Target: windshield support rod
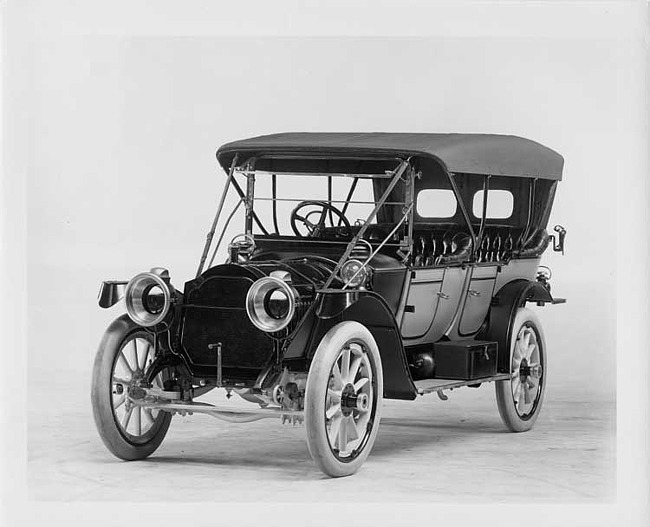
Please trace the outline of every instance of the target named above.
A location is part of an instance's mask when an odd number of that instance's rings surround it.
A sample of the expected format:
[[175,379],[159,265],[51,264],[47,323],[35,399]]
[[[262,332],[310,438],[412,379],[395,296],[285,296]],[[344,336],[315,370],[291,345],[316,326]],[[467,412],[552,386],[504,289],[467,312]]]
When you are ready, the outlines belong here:
[[255,175],[248,173],[247,178],[245,205],[246,216],[245,223],[245,233],[252,236],[253,224],[253,220],[252,216],[253,208],[253,202],[255,190]]
[[271,179],[272,185],[272,201],[273,199],[272,208],[273,221],[275,232],[275,234],[279,235],[278,219],[277,214],[277,175],[273,174]]
[[403,218],[407,218],[408,223],[407,226],[406,239],[402,238],[400,242],[401,247],[399,252],[403,254],[402,258],[402,262],[405,263],[411,259],[412,253],[412,246],[414,223],[415,182],[415,179],[421,177],[421,173],[419,170],[416,174],[414,167],[411,167],[409,176],[406,183],[406,200],[408,203],[408,211],[404,214]]
[[212,256],[208,265],[208,268],[212,267],[212,265],[216,256],[217,252],[226,233],[226,231],[233,217],[243,202],[243,199],[240,198],[228,217],[222,229],[222,232],[215,246],[213,251]]
[[[254,210],[251,210],[252,217],[255,222],[258,226],[264,235],[269,235],[268,231],[262,224]],[[233,178],[232,182],[233,186],[239,195],[241,199],[247,200],[246,195],[239,184],[236,179]]]
[[236,165],[239,156],[236,154],[231,164],[229,171],[227,180],[223,191],[220,200],[211,228],[206,237],[206,242],[201,257],[197,272],[197,278],[201,275],[210,247],[216,228],[217,224],[225,202],[230,186],[234,181],[234,173]]
[[[359,179],[355,177],[352,182],[349,191],[345,200],[345,203],[341,212],[344,217],[346,213],[349,206],[352,195],[353,195],[358,183]],[[339,226],[341,225],[342,221],[343,220],[339,219]]]
[[386,201],[396,185],[401,180],[402,176],[409,166],[410,159],[403,160],[393,173],[392,179],[385,191],[376,205],[356,234],[348,244],[342,256],[337,263],[335,268],[323,286],[323,290],[329,287],[337,274],[354,249],[358,241],[365,233],[368,227]]
[[[327,180],[328,194],[328,204],[332,205],[333,194],[332,181],[332,177],[328,176]],[[327,213],[328,211],[328,215],[330,222],[331,225],[334,226],[333,213],[331,208],[328,208]],[[339,222],[341,221],[339,217]]]

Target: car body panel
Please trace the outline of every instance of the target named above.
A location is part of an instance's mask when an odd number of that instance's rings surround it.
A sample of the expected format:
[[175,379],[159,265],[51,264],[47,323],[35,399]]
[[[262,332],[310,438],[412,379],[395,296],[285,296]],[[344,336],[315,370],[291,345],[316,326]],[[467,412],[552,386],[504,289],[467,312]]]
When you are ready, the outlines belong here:
[[424,336],[430,328],[434,319],[440,298],[438,294],[442,286],[445,269],[421,269],[411,272],[411,276],[401,328],[402,337],[406,339],[418,338]]

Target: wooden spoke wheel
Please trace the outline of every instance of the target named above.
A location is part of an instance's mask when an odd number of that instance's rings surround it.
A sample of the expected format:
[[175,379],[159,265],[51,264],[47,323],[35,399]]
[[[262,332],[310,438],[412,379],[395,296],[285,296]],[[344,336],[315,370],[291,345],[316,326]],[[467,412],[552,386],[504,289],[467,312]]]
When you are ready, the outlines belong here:
[[[171,422],[171,414],[163,411],[146,409],[134,404],[128,395],[130,388],[138,385],[145,377],[154,357],[153,337],[150,333],[137,326],[127,317],[120,317],[108,328],[101,343],[94,362],[91,398],[95,422],[101,438],[109,450],[119,458],[126,460],[134,460],[146,458],[156,450],[164,438]],[[163,381],[167,373],[162,371],[154,379],[153,385],[163,390]]]
[[510,349],[510,380],[496,382],[496,395],[499,412],[506,426],[513,432],[521,432],[531,429],[537,418],[541,409],[545,387],[546,349],[544,336],[541,325],[535,313],[525,308],[520,308],[517,312],[512,327]]
[[337,325],[326,334],[315,353],[308,376],[305,401],[305,420],[309,450],[318,467],[325,473],[333,477],[347,476],[356,472],[366,459],[375,441],[380,420],[383,397],[383,382],[381,362],[377,346],[370,332],[362,325],[356,322],[347,321]]

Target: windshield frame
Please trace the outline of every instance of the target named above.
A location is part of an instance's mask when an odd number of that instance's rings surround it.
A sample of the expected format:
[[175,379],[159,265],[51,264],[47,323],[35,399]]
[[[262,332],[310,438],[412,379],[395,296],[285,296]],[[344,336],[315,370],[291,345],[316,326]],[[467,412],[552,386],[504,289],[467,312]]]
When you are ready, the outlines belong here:
[[[261,236],[271,236],[255,212],[255,183],[258,175],[277,177],[285,174],[294,176],[298,175],[306,177],[328,177],[328,192],[331,192],[331,182],[334,177],[354,178],[354,182],[360,179],[383,179],[390,180],[380,199],[362,203],[374,204],[373,208],[349,242],[335,242],[347,246],[328,284],[352,251],[383,205],[402,206],[396,226],[407,223],[406,236],[400,241],[399,248],[405,262],[410,254],[413,219],[413,170],[410,164],[410,159],[390,158],[385,160],[395,162],[395,168],[381,173],[285,172],[279,171],[255,170],[256,158],[250,158],[240,165],[237,155],[233,160],[228,173],[228,177],[210,230],[208,234],[197,272],[197,278],[203,272],[207,256],[210,251],[216,227],[223,211],[226,198],[231,187],[235,189],[239,197],[221,229],[222,233],[213,249],[209,267],[211,266],[228,226],[239,207],[244,204],[244,235],[253,236],[253,227],[255,223],[262,232]],[[388,197],[400,180],[405,181],[403,201],[388,201]],[[353,182],[343,209],[347,211],[347,205],[354,202],[350,198],[356,186]],[[236,176],[245,176],[245,190],[237,180]],[[275,216],[277,200],[283,198],[271,198]],[[378,245],[383,246],[388,242],[388,237]],[[309,239],[305,237],[304,242],[309,243]],[[274,217],[274,226],[277,221]]]

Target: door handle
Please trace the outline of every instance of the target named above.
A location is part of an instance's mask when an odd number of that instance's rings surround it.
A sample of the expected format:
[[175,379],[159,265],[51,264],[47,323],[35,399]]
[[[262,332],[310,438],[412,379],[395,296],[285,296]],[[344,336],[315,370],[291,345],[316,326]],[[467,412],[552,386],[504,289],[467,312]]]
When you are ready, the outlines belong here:
[[472,289],[468,290],[468,294],[471,296],[477,297],[481,296],[481,291],[471,290]]
[[437,294],[440,298],[444,300],[448,300],[450,297],[451,296],[447,294],[440,291],[441,292],[437,292]]

